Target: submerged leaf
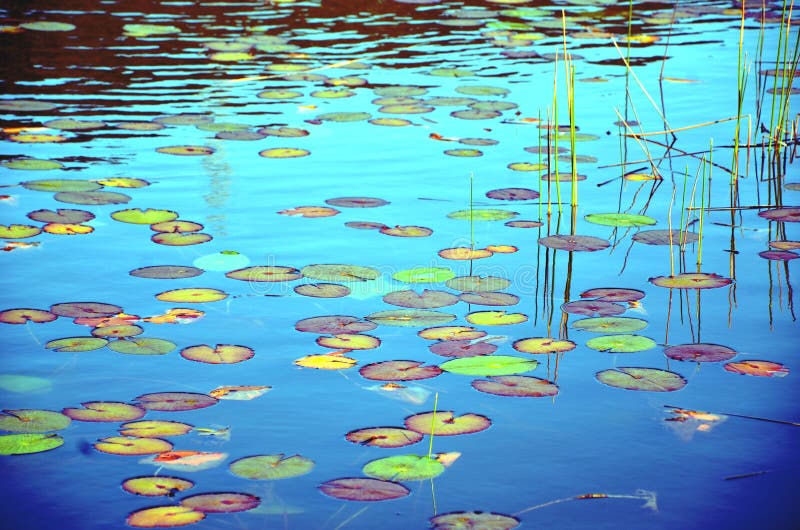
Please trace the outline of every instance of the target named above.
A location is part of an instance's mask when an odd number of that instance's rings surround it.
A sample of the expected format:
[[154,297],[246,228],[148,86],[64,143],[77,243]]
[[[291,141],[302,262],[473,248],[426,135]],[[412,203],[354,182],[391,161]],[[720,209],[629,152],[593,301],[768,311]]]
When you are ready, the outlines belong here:
[[553,383],[544,379],[529,376],[509,375],[507,376],[497,376],[489,377],[488,380],[475,380],[471,384],[475,389],[486,393],[511,397],[546,397],[558,395],[558,387]]
[[409,495],[410,490],[404,486],[395,482],[369,478],[357,477],[359,478],[342,478],[329,481],[320,485],[319,488],[324,494],[338,499],[360,501],[379,501],[400,498]]
[[723,345],[704,343],[693,343],[668,347],[664,353],[669,358],[681,361],[706,362],[719,362],[728,360],[734,357],[738,353],[734,350]]

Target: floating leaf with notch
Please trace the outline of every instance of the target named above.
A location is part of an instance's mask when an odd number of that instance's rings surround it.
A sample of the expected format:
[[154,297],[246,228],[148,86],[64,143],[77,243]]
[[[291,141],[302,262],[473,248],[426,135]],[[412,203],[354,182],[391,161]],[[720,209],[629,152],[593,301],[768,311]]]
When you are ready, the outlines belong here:
[[687,384],[686,378],[674,372],[659,369],[636,367],[620,367],[601,371],[596,374],[597,380],[606,385],[622,389],[642,391],[667,392],[679,390]]
[[260,455],[245,457],[232,462],[229,466],[230,472],[237,476],[253,480],[275,480],[295,477],[310,473],[314,466],[314,461],[300,455],[286,456],[281,452],[280,454]]
[[341,478],[325,482],[319,486],[320,491],[324,494],[338,499],[358,501],[380,501],[400,498],[409,495],[410,490],[404,486],[395,482],[369,478],[359,477],[353,478]]

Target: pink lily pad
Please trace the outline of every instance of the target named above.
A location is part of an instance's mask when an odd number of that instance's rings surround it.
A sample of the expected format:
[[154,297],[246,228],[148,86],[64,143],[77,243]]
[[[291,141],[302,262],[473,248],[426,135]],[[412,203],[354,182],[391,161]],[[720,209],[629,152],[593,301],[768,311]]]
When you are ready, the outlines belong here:
[[430,435],[432,430],[435,436],[449,436],[474,433],[487,429],[491,424],[491,420],[487,417],[482,415],[471,413],[467,413],[457,416],[451,411],[442,411],[418,413],[407,417],[404,421],[406,428],[424,434]]
[[337,315],[328,316],[314,317],[301,320],[295,324],[295,329],[302,332],[307,332],[321,334],[330,334],[334,335],[342,333],[355,333],[372,330],[376,328],[377,324],[357,317]]
[[358,477],[356,478],[342,478],[328,481],[320,485],[319,488],[323,494],[339,499],[358,501],[379,501],[400,498],[409,495],[410,490],[404,486],[395,482],[369,478]]
[[459,300],[458,297],[445,291],[431,290],[425,289],[420,293],[410,290],[395,291],[387,294],[383,297],[383,301],[390,304],[402,307],[423,309],[432,308],[444,307],[456,304]]
[[556,235],[543,237],[538,240],[540,244],[549,248],[557,250],[574,251],[587,251],[592,252],[606,249],[611,245],[607,240],[591,236],[569,235]]
[[681,361],[698,362],[717,362],[726,361],[734,357],[738,353],[734,350],[723,345],[704,343],[695,343],[672,346],[665,350],[665,355],[670,358]]
[[339,197],[325,200],[325,203],[333,206],[355,208],[371,208],[383,206],[389,204],[389,202],[379,198],[363,197]]
[[612,302],[593,300],[579,300],[566,303],[561,306],[562,311],[567,313],[588,316],[610,316],[622,314],[626,311],[626,307],[622,305]]
[[509,293],[488,291],[490,292],[470,292],[462,293],[459,297],[460,300],[468,304],[472,304],[488,306],[507,306],[516,305],[519,301],[519,297]]
[[531,376],[510,375],[508,376],[496,376],[490,377],[485,380],[475,380],[471,384],[475,389],[486,393],[511,397],[543,397],[554,396],[558,394],[558,386],[549,381]]
[[423,362],[404,360],[397,360],[395,361],[387,361],[369,364],[362,367],[359,372],[364,378],[372,380],[389,381],[405,381],[427,379],[440,375],[443,371],[437,366],[433,365],[423,366]]
[[595,288],[584,291],[580,295],[581,298],[591,298],[598,301],[613,302],[632,302],[644,298],[645,294],[644,292],[636,289],[618,288]]
[[255,508],[259,506],[261,501],[259,497],[246,493],[242,493],[222,492],[224,493],[208,493],[195,495],[183,498],[180,502],[181,505],[203,513],[227,513],[247,511]]
[[757,213],[760,217],[775,221],[784,222],[800,222],[800,207],[784,207],[780,208],[770,209]]
[[414,431],[397,427],[372,427],[350,431],[344,437],[351,442],[369,446],[388,448],[396,448],[414,444],[420,441],[423,437],[423,435]]
[[118,306],[110,304],[95,302],[68,302],[55,304],[50,307],[50,312],[57,315],[71,318],[86,317],[109,316],[118,314],[123,312],[122,308]]
[[485,355],[490,355],[496,351],[498,346],[489,342],[478,340],[444,340],[435,343],[429,346],[429,350],[434,354],[446,357],[453,357],[457,358],[478,356]]
[[500,200],[516,201],[525,200],[533,200],[539,198],[539,192],[525,188],[502,188],[489,191],[485,194],[489,198]]

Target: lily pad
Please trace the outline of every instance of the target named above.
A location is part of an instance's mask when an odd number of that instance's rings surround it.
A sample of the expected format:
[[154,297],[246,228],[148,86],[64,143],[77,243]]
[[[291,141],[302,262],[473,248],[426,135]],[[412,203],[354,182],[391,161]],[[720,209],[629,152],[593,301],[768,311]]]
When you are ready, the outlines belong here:
[[173,446],[170,442],[157,438],[140,438],[121,436],[114,436],[104,438],[99,440],[93,445],[95,449],[101,452],[118,455],[137,456],[156,454],[171,450]]
[[86,222],[95,218],[95,215],[90,212],[84,210],[70,209],[62,209],[52,210],[43,209],[30,212],[27,215],[30,219],[45,223],[51,223],[74,224]]
[[194,486],[193,482],[182,478],[163,476],[140,476],[127,479],[121,483],[122,489],[132,494],[151,497],[160,496],[172,497],[177,492],[184,491]]
[[598,301],[613,302],[631,302],[639,300],[645,297],[645,293],[642,291],[634,289],[622,288],[594,288],[585,291],[580,294],[580,298],[591,298]]
[[303,267],[300,271],[305,277],[317,280],[340,282],[360,282],[377,279],[380,275],[379,270],[369,267],[344,264],[315,264]]
[[470,313],[465,316],[465,320],[471,324],[482,325],[510,325],[522,323],[528,320],[527,316],[521,313],[508,313],[504,311],[479,311]]
[[496,513],[477,511],[463,512],[452,512],[438,515],[429,519],[433,530],[460,530],[473,529],[496,530],[510,530],[520,525],[520,521],[515,517]]
[[452,411],[443,410],[419,413],[407,417],[404,421],[406,428],[421,434],[438,436],[450,436],[473,433],[483,431],[491,426],[491,421],[487,416],[471,413],[466,413],[458,416]]
[[585,251],[592,252],[606,249],[611,245],[607,240],[591,236],[574,235],[553,235],[539,238],[538,243],[549,248],[557,250],[563,250],[571,252],[576,251]]
[[727,361],[734,357],[738,352],[728,347],[716,344],[704,343],[693,343],[673,346],[666,349],[664,353],[669,358],[681,361],[694,362],[716,362]]
[[15,309],[9,309],[0,312],[0,322],[10,324],[26,324],[27,322],[42,323],[50,322],[56,319],[57,315],[45,310],[24,308],[17,308]]
[[186,434],[193,429],[192,425],[179,422],[163,420],[143,420],[141,421],[129,422],[120,426],[120,435],[141,438],[160,438],[172,436],[177,436]]
[[508,293],[490,291],[488,292],[468,292],[462,293],[459,297],[460,300],[468,304],[472,304],[488,306],[509,306],[517,304],[519,301],[519,297],[515,295]]
[[455,315],[436,311],[420,309],[409,309],[405,310],[391,310],[375,312],[365,317],[368,320],[374,323],[382,325],[411,327],[412,326],[430,326],[436,324],[443,324],[456,319]]
[[487,335],[485,331],[474,329],[476,328],[465,326],[437,326],[424,329],[418,332],[418,336],[431,340],[469,340],[478,339]]
[[612,316],[621,314],[626,311],[626,307],[618,303],[596,300],[578,300],[563,304],[560,309],[566,313],[587,316]]
[[173,233],[158,233],[151,236],[151,240],[156,243],[168,246],[184,246],[200,244],[210,241],[213,239],[211,235],[197,232],[189,233],[184,233],[177,232]]
[[214,153],[215,149],[206,146],[188,145],[179,145],[177,146],[169,146],[157,148],[156,151],[160,153],[183,156],[206,156]]
[[305,356],[294,361],[294,364],[303,367],[324,370],[342,370],[351,368],[357,364],[357,360],[338,353],[332,353],[328,354],[317,354]]
[[742,375],[746,375],[764,377],[785,377],[790,371],[782,364],[774,362],[761,360],[746,360],[748,361],[731,362],[727,363],[722,367],[727,371]]
[[529,200],[536,200],[539,196],[539,192],[525,188],[499,188],[501,189],[496,189],[486,192],[486,197],[498,200],[518,201]]
[[663,230],[645,230],[635,233],[632,237],[633,241],[650,245],[672,245],[691,244],[699,241],[699,235],[696,233],[677,230],[671,230],[665,229]]
[[455,277],[455,273],[450,268],[434,267],[422,267],[399,271],[391,275],[393,279],[407,283],[434,283],[443,282]]
[[379,229],[379,232],[385,235],[400,237],[425,237],[429,236],[434,232],[430,228],[419,226],[409,225],[405,226],[397,225],[393,227],[385,226]]
[[555,383],[535,377],[514,375],[507,376],[499,376],[489,377],[488,380],[475,380],[471,384],[476,390],[487,393],[496,395],[512,397],[546,397],[558,395],[558,387]]
[[786,261],[794,259],[800,258],[800,254],[787,250],[767,250],[765,251],[759,252],[759,256],[765,259],[773,260],[778,261]]
[[395,482],[369,478],[358,477],[356,478],[341,478],[325,482],[319,486],[320,491],[326,495],[342,500],[365,501],[379,501],[400,498],[409,495],[410,490],[404,486]]
[[228,294],[220,290],[211,288],[185,288],[167,291],[157,294],[156,297],[159,301],[182,303],[203,303],[219,301],[228,297]]
[[45,344],[45,348],[58,352],[83,352],[96,350],[108,345],[108,340],[103,338],[91,337],[68,337],[66,338],[51,340]]
[[455,247],[453,248],[449,248],[443,249],[438,252],[439,256],[445,259],[458,260],[471,260],[484,258],[492,256],[494,254],[490,250],[484,249],[474,249],[467,247]]
[[300,295],[318,298],[334,298],[345,297],[351,293],[351,289],[343,285],[334,283],[308,283],[304,284],[301,284],[294,287],[294,292]]
[[757,213],[760,217],[774,221],[785,222],[800,222],[800,207],[784,207],[766,210]]
[[92,330],[92,335],[96,337],[107,338],[109,337],[114,338],[125,338],[135,336],[144,332],[144,329],[139,326],[128,324],[121,324],[119,325],[111,325],[99,327]]
[[486,221],[503,221],[511,219],[520,214],[511,211],[496,209],[474,209],[470,210],[460,210],[452,212],[446,216],[449,218],[459,220]]
[[630,390],[664,392],[669,392],[679,390],[687,384],[687,380],[677,373],[653,368],[629,367],[619,367],[614,369],[602,370],[595,375],[598,381],[609,386]]
[[118,306],[111,304],[96,302],[67,302],[55,304],[50,307],[50,312],[60,316],[73,318],[88,317],[103,317],[110,316],[122,313],[122,308]]
[[573,328],[596,333],[628,333],[641,330],[647,327],[647,323],[645,320],[628,317],[595,317],[577,320],[572,325]]
[[497,346],[489,342],[479,340],[443,340],[430,345],[429,350],[434,354],[446,357],[454,357],[458,358],[471,357],[483,355],[490,355],[497,350]]
[[437,376],[443,372],[438,366],[432,365],[424,366],[423,362],[406,360],[395,360],[369,364],[362,367],[359,372],[364,378],[372,380],[391,381],[403,381],[427,379]]
[[645,215],[641,215],[620,213],[594,213],[583,216],[585,220],[591,223],[607,226],[622,227],[637,227],[642,226],[655,225],[657,221],[653,218]]
[[232,462],[229,466],[230,472],[237,476],[253,480],[272,480],[290,478],[310,473],[314,466],[314,461],[299,455],[286,456],[281,452],[280,454],[261,455],[245,457]]
[[137,208],[129,209],[115,211],[110,216],[117,221],[134,224],[146,224],[151,225],[155,223],[171,221],[178,218],[178,213],[170,210],[154,209],[149,208],[145,209]]
[[419,442],[423,437],[423,435],[414,431],[397,427],[375,427],[360,429],[348,432],[344,437],[351,442],[369,446],[388,448],[397,448],[413,444]]
[[379,198],[365,197],[339,197],[325,200],[325,203],[332,206],[354,208],[371,208],[383,206],[389,204],[389,202]]
[[421,293],[411,290],[396,291],[389,293],[383,297],[383,301],[389,304],[409,308],[419,308],[423,309],[444,307],[456,304],[459,300],[458,297],[445,291],[441,291],[424,289]]
[[298,321],[295,325],[295,329],[302,332],[337,335],[343,333],[355,333],[373,330],[378,326],[375,323],[352,316],[333,315],[329,316],[314,317]]
[[177,411],[185,411],[205,408],[217,404],[218,400],[206,394],[190,392],[160,392],[141,395],[134,399],[141,407],[147,410],[176,412]]
[[61,436],[52,433],[46,434],[28,433],[22,434],[14,434],[0,435],[0,455],[16,455],[38,453],[54,449],[64,444],[64,440]]
[[25,181],[20,183],[21,186],[27,189],[35,191],[52,192],[86,192],[95,191],[100,189],[104,186],[94,181],[73,179],[40,179],[42,180]]
[[171,265],[161,265],[159,266],[151,266],[138,268],[130,271],[129,274],[136,277],[154,279],[175,279],[196,277],[203,274],[204,270],[193,266]]
[[203,512],[197,511],[185,506],[160,506],[137,510],[129,514],[126,519],[126,524],[135,528],[149,528],[178,527],[193,524],[203,520],[206,516]]
[[561,353],[575,349],[576,345],[574,342],[565,339],[561,340],[548,337],[535,337],[522,339],[515,341],[512,346],[516,350],[524,353],[537,354]]
[[441,364],[440,368],[445,371],[465,375],[486,376],[519,374],[533,370],[539,365],[538,361],[530,359],[513,356],[497,355],[489,355],[487,356],[482,356],[463,358],[459,358],[447,361]]
[[123,422],[137,420],[145,415],[145,410],[141,408],[127,403],[117,402],[85,402],[81,403],[82,409],[74,408],[66,408],[62,410],[63,414],[76,421],[99,422]]
[[681,273],[673,276],[662,276],[649,279],[650,283],[661,287],[681,289],[704,289],[724,287],[731,284],[733,280],[714,273]]
[[13,224],[11,225],[0,225],[0,238],[7,239],[22,239],[32,237],[41,233],[41,228],[31,225]]
[[445,282],[445,286],[458,291],[476,293],[498,291],[508,288],[512,283],[508,279],[491,276],[462,276],[455,277]]
[[62,169],[64,165],[54,160],[39,159],[33,158],[14,158],[16,159],[5,160],[0,163],[3,167],[14,170],[32,170],[36,171],[41,170],[49,170]]
[[604,352],[613,353],[626,353],[644,351],[656,347],[656,342],[649,338],[644,336],[629,334],[621,334],[619,335],[611,335],[596,337],[587,341],[586,346],[592,349]]
[[5,409],[0,416],[0,430],[19,433],[40,433],[65,429],[70,425],[71,419],[67,416],[58,412],[48,410],[30,409]]
[[124,204],[133,199],[129,196],[121,193],[102,191],[88,191],[86,192],[60,192],[53,195],[56,201],[73,204],[88,205]]
[[506,95],[511,92],[507,88],[482,85],[463,85],[456,88],[456,92],[467,95],[482,96],[501,96]]
[[112,341],[108,344],[108,348],[116,352],[120,353],[136,355],[161,355],[169,353],[177,347],[176,343],[163,339],[142,337],[138,338]]
[[226,513],[239,512],[251,510],[259,506],[261,502],[259,497],[247,493],[225,492],[219,493],[208,493],[195,495],[183,498],[180,502],[181,505],[205,513]]
[[442,473],[445,469],[444,465],[437,460],[428,456],[412,455],[399,455],[371,461],[362,468],[364,475],[383,480],[414,481],[431,479]]
[[304,157],[310,155],[310,151],[298,148],[281,147],[283,148],[272,148],[263,150],[258,153],[260,157],[271,158],[295,158]]
[[377,337],[355,333],[354,334],[345,333],[339,334],[332,337],[319,337],[316,342],[321,346],[334,349],[353,350],[363,350],[376,348],[382,343]]
[[204,228],[202,224],[184,220],[175,220],[154,223],[150,225],[151,230],[158,232],[171,233],[181,233],[198,232]]

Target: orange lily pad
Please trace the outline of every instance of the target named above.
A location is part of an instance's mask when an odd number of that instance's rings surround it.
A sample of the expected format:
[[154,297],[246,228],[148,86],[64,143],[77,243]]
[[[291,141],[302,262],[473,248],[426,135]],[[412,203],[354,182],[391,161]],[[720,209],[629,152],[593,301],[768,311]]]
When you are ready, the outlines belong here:
[[487,429],[491,424],[491,420],[487,417],[482,415],[471,413],[467,413],[457,416],[451,411],[443,411],[427,412],[415,414],[405,418],[404,423],[407,428],[418,433],[437,436],[448,436],[474,433]]
[[136,495],[152,497],[157,496],[165,496],[172,497],[178,492],[184,491],[194,486],[193,482],[182,478],[163,476],[141,476],[128,479],[122,482],[121,487],[126,491]]
[[114,436],[101,439],[94,444],[94,448],[99,451],[110,454],[137,456],[152,454],[156,454],[171,450],[173,446],[170,442],[157,438],[140,438],[121,436]]
[[126,519],[126,524],[135,528],[151,528],[174,527],[184,526],[196,523],[202,520],[206,517],[205,513],[183,506],[161,506],[149,508],[141,509],[129,514]]
[[127,403],[117,402],[85,402],[81,404],[82,409],[74,408],[66,408],[62,410],[63,414],[76,421],[99,422],[123,422],[136,420],[144,416],[145,410],[141,408]]
[[546,397],[558,395],[558,386],[549,381],[531,376],[510,375],[508,376],[495,376],[487,378],[487,380],[475,380],[471,384],[475,389],[486,393],[511,397]]
[[784,365],[775,362],[760,360],[746,360],[748,361],[732,362],[727,363],[722,367],[727,371],[743,375],[747,375],[765,377],[784,377],[790,372]]
[[524,353],[537,354],[561,353],[575,349],[576,344],[569,340],[560,340],[548,337],[538,337],[536,338],[528,338],[515,341],[512,346],[516,350]]

